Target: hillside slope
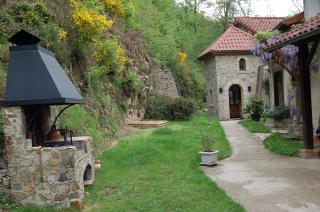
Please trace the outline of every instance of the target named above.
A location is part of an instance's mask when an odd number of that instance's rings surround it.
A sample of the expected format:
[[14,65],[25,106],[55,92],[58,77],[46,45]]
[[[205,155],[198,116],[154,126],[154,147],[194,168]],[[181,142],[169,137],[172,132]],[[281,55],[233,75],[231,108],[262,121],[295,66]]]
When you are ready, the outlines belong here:
[[[81,106],[74,106],[67,110],[60,120],[60,124],[64,127],[75,129],[77,134],[90,134],[94,139],[94,146],[99,148],[113,137],[117,135],[123,119],[129,109],[140,110],[152,87],[152,67],[167,68],[171,69],[177,85],[179,93],[183,96],[195,99],[201,104],[204,96],[204,83],[201,66],[195,59],[196,55],[211,41],[220,34],[222,27],[198,13],[194,15],[187,9],[177,6],[174,0],[153,1],[149,0],[39,0],[32,1],[3,0],[0,4],[0,94],[3,98],[9,49],[8,38],[22,27],[42,38],[41,45],[52,50],[67,73],[86,99],[86,103]],[[189,23],[192,17],[197,19],[198,26],[196,33]]]

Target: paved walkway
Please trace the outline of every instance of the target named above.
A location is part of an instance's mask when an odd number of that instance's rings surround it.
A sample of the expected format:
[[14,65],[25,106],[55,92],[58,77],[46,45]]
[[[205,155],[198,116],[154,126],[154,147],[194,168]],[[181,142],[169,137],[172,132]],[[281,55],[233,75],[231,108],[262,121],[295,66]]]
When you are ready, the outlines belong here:
[[268,211],[276,212],[277,211],[292,211],[296,212],[305,211],[320,212],[320,159],[309,159],[309,160],[297,158],[277,156],[265,149],[261,141],[235,121],[227,121],[221,123],[226,133],[227,137],[233,148],[233,153],[231,158],[219,162],[218,166],[202,168],[206,174],[211,178],[231,196],[234,200],[239,202],[249,211],[259,212]]

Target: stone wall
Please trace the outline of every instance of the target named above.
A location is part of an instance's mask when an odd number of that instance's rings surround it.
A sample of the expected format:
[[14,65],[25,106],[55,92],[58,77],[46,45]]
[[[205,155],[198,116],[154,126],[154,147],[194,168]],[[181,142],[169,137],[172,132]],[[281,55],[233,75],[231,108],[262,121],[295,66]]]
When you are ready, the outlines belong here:
[[205,77],[206,81],[207,99],[207,106],[209,114],[213,116],[218,117],[219,112],[218,109],[218,91],[219,93],[217,86],[216,70],[216,66],[215,57],[211,57],[206,60],[205,61]]
[[[257,80],[257,72],[259,64],[259,60],[256,56],[250,55],[228,55],[224,56],[215,56],[206,60],[206,72],[208,95],[208,108],[211,114],[215,115],[221,120],[226,120],[230,119],[229,102],[229,88],[235,84],[241,86],[241,95],[242,99],[241,108],[243,109],[251,96],[255,93],[256,86]],[[246,60],[246,70],[239,70],[239,60],[242,58]],[[249,86],[251,87],[251,92],[247,91]],[[219,90],[221,87],[222,93],[220,94]],[[210,89],[211,89],[213,94],[211,98],[211,94]]]
[[91,137],[82,137],[74,138],[73,145],[62,146],[58,147],[32,147],[25,138],[26,132],[25,116],[22,107],[3,108],[3,120],[5,137],[6,151],[8,162],[8,171],[10,179],[10,184],[12,196],[15,201],[22,204],[26,204],[33,203],[39,205],[50,205],[60,207],[67,207],[71,206],[81,208],[81,202],[84,196],[84,184],[93,184],[94,176],[94,162],[91,150]]
[[172,74],[171,70],[170,70],[166,68],[158,69],[160,68],[152,68],[152,74],[154,83],[154,87],[155,91],[161,95],[177,98],[175,97],[179,97],[179,95],[174,78]]

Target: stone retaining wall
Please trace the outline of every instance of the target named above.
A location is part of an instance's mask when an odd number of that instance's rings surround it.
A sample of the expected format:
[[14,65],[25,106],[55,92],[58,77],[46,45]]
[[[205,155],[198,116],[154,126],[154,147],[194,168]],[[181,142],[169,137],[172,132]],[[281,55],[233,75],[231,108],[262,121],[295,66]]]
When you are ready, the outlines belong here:
[[172,74],[171,70],[170,70],[166,68],[161,69],[155,68],[152,73],[154,82],[154,85],[155,91],[161,95],[172,97],[179,97],[179,95],[174,78]]

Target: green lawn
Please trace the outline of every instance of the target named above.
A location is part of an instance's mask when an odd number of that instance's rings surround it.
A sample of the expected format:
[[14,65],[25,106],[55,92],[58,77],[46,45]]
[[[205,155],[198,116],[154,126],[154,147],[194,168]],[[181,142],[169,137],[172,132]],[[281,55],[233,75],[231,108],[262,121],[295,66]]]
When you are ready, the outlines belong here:
[[[124,139],[114,148],[105,152],[100,158],[103,168],[96,174],[96,181],[94,185],[87,189],[88,194],[85,202],[87,207],[100,211],[244,211],[243,207],[236,203],[226,195],[224,191],[218,188],[216,184],[203,174],[199,167],[199,162],[198,151],[202,148],[199,139],[199,131],[208,125],[209,119],[204,115],[200,115],[190,121],[182,122],[173,122],[169,123],[167,128],[152,130],[143,130],[137,135],[131,138]],[[220,150],[220,158],[224,158],[230,156],[231,150],[223,131],[218,121],[214,120],[215,135],[217,139],[216,148]]]
[[255,133],[269,133],[272,131],[262,123],[253,121],[254,120],[246,119],[245,120],[241,120],[240,123],[243,126],[249,130],[250,132]]
[[276,154],[288,156],[296,156],[298,153],[299,149],[303,149],[303,145],[297,141],[292,139],[284,138],[281,134],[277,133],[272,135],[264,141],[264,146],[272,152]]
[[[199,134],[202,129],[208,127],[209,120],[213,123],[216,141],[214,145],[220,152],[220,159],[230,156],[231,152],[230,146],[226,139],[224,132],[222,128],[217,120],[210,120],[205,114],[200,114],[189,121],[179,122],[170,122],[165,128],[140,130],[138,134],[122,140],[113,148],[104,152],[100,157],[102,169],[96,173],[96,179],[94,185],[86,188],[86,197],[84,201],[84,209],[91,211],[220,211],[244,211],[244,208],[239,204],[235,202],[221,189],[204,174],[199,167],[199,160],[198,151],[202,149],[199,139]],[[38,209],[34,207],[20,207],[16,211],[53,211],[49,209]]]

